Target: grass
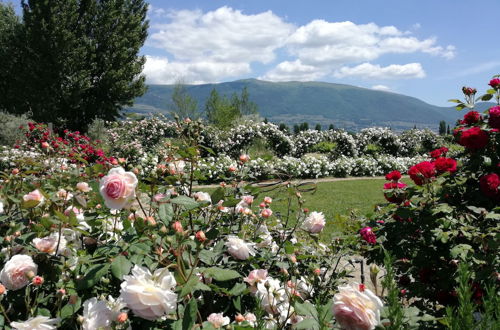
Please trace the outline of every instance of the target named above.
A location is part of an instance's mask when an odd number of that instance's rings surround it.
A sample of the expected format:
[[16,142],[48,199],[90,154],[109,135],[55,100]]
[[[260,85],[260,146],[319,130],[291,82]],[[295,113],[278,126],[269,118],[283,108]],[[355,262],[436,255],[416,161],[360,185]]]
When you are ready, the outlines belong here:
[[[365,215],[373,211],[376,205],[385,202],[382,192],[383,183],[387,181],[383,179],[364,179],[360,180],[354,180],[327,182],[318,182],[316,193],[303,193],[303,198],[305,202],[303,206],[311,211],[323,212],[326,219],[326,226],[321,235],[321,240],[326,241],[347,231],[358,229],[358,224],[349,218],[349,214],[361,215]],[[273,191],[266,194],[262,193],[256,200],[258,202],[262,201],[263,197],[267,195],[273,198],[273,202],[271,208],[276,215],[280,214],[285,217],[287,213],[287,200],[286,191]],[[296,198],[293,198],[291,210],[297,210],[297,205]],[[295,219],[295,215],[291,213],[291,219]],[[203,189],[208,191],[212,189]]]

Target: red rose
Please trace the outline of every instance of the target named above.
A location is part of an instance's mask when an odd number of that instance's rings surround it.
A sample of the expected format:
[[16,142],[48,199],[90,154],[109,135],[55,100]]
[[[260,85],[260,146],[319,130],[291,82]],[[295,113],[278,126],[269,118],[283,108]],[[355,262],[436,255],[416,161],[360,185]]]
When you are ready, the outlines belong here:
[[472,125],[476,123],[478,123],[481,118],[481,115],[476,111],[471,111],[464,115],[464,118],[461,123],[464,124],[468,125]]
[[[384,196],[388,202],[398,204],[402,203],[405,200],[406,194],[404,191],[399,191],[395,190],[397,191],[384,192]],[[405,183],[399,182],[389,182],[384,184],[384,190],[403,189],[407,186]]]
[[467,96],[473,95],[478,91],[474,88],[464,86],[462,89],[462,92]]
[[447,172],[453,173],[456,171],[457,161],[451,158],[440,157],[442,158],[437,158],[433,163],[438,173],[442,173]]
[[495,78],[491,80],[490,79],[489,85],[494,89],[500,89],[500,78]]
[[495,198],[499,198],[500,196],[499,185],[500,187],[500,177],[495,173],[491,173],[480,178],[480,187],[483,194],[489,197]]
[[441,156],[445,156],[449,149],[445,147],[441,147],[441,148],[436,149],[430,152],[430,156],[435,159],[441,157]]
[[435,167],[431,162],[425,161],[410,167],[408,173],[410,177],[417,185],[421,185],[427,182],[434,177],[435,177],[436,173]]
[[372,244],[376,244],[376,236],[373,232],[371,227],[364,227],[360,230],[360,234],[361,236],[367,243]]
[[493,128],[500,129],[500,106],[496,106],[489,109],[489,120],[488,122],[490,127]]
[[398,171],[396,170],[389,173],[385,175],[386,180],[395,181],[399,181],[397,180],[401,179],[401,173]]
[[482,130],[478,127],[473,127],[462,131],[459,141],[459,145],[460,144],[467,148],[472,150],[476,150],[484,148],[488,144],[489,138],[488,133]]

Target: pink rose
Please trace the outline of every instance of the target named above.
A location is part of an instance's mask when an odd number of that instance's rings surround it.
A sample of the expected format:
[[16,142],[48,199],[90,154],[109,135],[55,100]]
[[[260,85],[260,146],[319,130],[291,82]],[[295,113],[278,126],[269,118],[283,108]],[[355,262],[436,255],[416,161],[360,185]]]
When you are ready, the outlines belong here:
[[92,190],[92,188],[87,184],[89,183],[83,182],[78,182],[76,186],[77,190],[81,191],[82,192],[88,192]]
[[268,275],[268,271],[263,269],[259,269],[255,270],[252,270],[247,277],[242,280],[253,286],[254,284],[258,282],[264,281],[266,280]]
[[314,211],[310,213],[310,214],[305,220],[303,224],[303,228],[307,231],[311,233],[317,233],[321,232],[325,225],[326,224],[324,216],[322,212],[316,212]]
[[4,266],[4,267],[0,273],[0,281],[7,289],[12,290],[16,290],[20,289],[24,287],[30,283],[30,275],[34,276],[36,275],[38,266],[34,263],[32,257],[25,255],[14,255]]
[[111,209],[122,210],[135,196],[135,191],[138,181],[135,175],[131,172],[126,172],[122,167],[110,169],[109,174],[100,179],[100,192],[105,201],[105,205]]
[[267,208],[266,208],[261,211],[261,216],[264,218],[269,218],[272,214],[273,213],[271,209]]
[[44,197],[38,189],[37,189],[23,196],[23,201],[26,202],[35,201],[39,203],[36,205],[43,203],[44,201]]
[[339,286],[339,293],[334,295],[334,300],[333,313],[336,320],[343,329],[350,330],[373,330],[380,322],[380,312],[383,307],[382,301],[374,294],[370,290],[365,289],[361,292],[358,285],[354,283],[350,286]]

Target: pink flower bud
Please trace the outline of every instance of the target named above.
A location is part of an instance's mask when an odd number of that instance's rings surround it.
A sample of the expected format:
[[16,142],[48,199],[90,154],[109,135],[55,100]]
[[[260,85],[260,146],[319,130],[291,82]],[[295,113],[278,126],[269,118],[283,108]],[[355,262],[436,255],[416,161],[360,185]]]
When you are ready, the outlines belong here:
[[128,319],[128,314],[124,312],[120,313],[117,317],[117,322],[120,323],[125,323]]
[[249,161],[250,160],[250,156],[246,154],[243,154],[239,156],[239,159],[241,163],[245,163]]
[[239,323],[245,321],[245,317],[242,315],[241,314],[237,314],[235,318],[235,321]]
[[203,243],[207,239],[204,232],[202,231],[198,231],[195,235],[196,239],[200,242]]
[[43,142],[42,141],[41,146],[43,149],[47,149],[51,146],[46,142]]
[[272,198],[267,196],[264,198],[264,203],[269,204],[273,203],[272,202]]
[[0,295],[3,295],[6,291],[6,289],[4,285],[0,284]]
[[41,286],[44,282],[44,281],[43,277],[39,276],[34,276],[32,280],[32,284],[35,286]]
[[261,211],[261,216],[264,218],[269,218],[272,214],[273,213],[271,209],[267,208],[266,208]]
[[18,168],[15,168],[10,172],[14,175],[16,175],[20,172]]
[[183,232],[183,228],[181,223],[178,221],[176,221],[172,226],[172,227],[176,232],[181,233]]

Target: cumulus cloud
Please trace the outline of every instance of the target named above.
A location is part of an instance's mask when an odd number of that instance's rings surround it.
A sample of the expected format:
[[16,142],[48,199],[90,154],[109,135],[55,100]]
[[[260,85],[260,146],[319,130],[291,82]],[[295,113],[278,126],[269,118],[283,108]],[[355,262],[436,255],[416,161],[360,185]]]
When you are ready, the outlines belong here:
[[224,62],[256,62],[269,63],[275,59],[275,50],[283,46],[287,38],[294,29],[293,25],[286,22],[281,18],[269,11],[253,15],[246,15],[239,11],[225,6],[216,10],[205,13],[198,10],[192,11],[186,10],[169,12],[170,23],[153,25],[154,32],[149,39],[149,44],[167,51],[173,55],[175,59],[192,61],[205,60]]
[[319,69],[313,66],[307,65],[302,64],[300,60],[297,60],[292,62],[288,61],[281,62],[273,69],[268,72],[263,76],[258,78],[260,79],[274,81],[313,81],[320,78],[325,74],[323,70],[319,70]]
[[249,63],[222,63],[207,61],[200,61],[188,63],[182,62],[169,62],[168,58],[162,57],[146,56],[146,61],[143,72],[146,76],[147,82],[153,84],[173,84],[180,80],[184,81],[191,84],[199,84],[217,82],[221,81],[221,77],[237,77],[251,72]]
[[369,61],[376,59],[386,53],[408,53],[421,52],[452,59],[455,50],[453,46],[444,47],[436,45],[436,38],[422,40],[412,37],[392,26],[379,26],[373,23],[367,24],[356,24],[350,21],[342,22],[329,22],[322,20],[316,20],[298,28],[290,37],[287,44],[291,53],[299,58],[304,64],[317,65],[333,65]]
[[371,87],[371,89],[381,91],[391,91],[391,88],[385,85],[375,85]]
[[357,77],[365,79],[399,79],[420,78],[424,78],[426,74],[420,63],[411,63],[403,65],[397,65],[395,64],[383,67],[369,63],[364,63],[354,67],[349,67],[345,66],[335,71],[333,75],[338,78],[351,77]]
[[[425,73],[421,65],[416,63],[383,67],[372,63],[385,54],[402,54],[423,53],[448,59],[455,55],[455,47],[439,45],[436,38],[418,39],[408,31],[403,31],[394,26],[380,26],[374,23],[358,24],[349,21],[343,22],[330,22],[323,20],[314,20],[304,25],[297,27],[270,11],[250,15],[226,6],[212,11],[204,12],[200,10],[168,10],[150,6],[148,13],[152,21],[149,38],[146,45],[164,51],[161,57],[149,56],[144,71],[150,83],[170,83],[180,78],[193,82],[215,82],[251,73],[254,63],[273,66],[259,78],[276,81],[297,80],[302,81],[317,80],[332,74],[336,77],[359,76],[364,72],[363,77],[367,79],[374,78],[391,79],[424,77]],[[278,50],[290,56],[286,60],[282,59],[275,65]]]

